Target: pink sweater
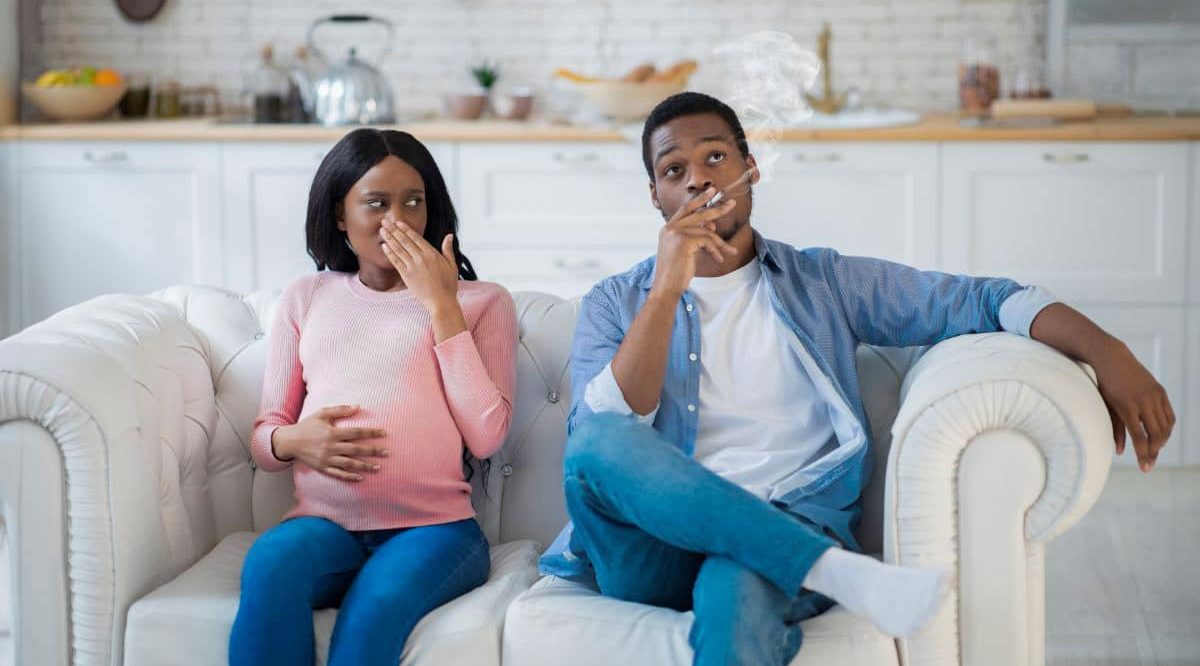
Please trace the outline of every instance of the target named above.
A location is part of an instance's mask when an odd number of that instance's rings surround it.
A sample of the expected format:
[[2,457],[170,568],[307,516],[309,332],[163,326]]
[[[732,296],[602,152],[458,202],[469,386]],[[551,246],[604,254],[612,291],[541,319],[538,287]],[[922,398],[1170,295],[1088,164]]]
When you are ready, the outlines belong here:
[[[407,291],[377,292],[363,285],[356,274],[325,271],[303,277],[289,286],[281,296],[271,331],[260,412],[252,433],[251,451],[256,464],[265,471],[282,471],[293,465],[296,504],[284,517],[323,516],[350,530],[374,530],[444,523],[474,516],[462,467],[463,443],[477,459],[487,458],[500,449],[511,421],[517,332],[514,303],[506,290],[490,282],[459,282],[457,294],[469,329],[435,345],[430,317],[422,304]],[[345,404],[360,405],[359,413],[336,422],[337,426],[383,428],[388,436],[359,443],[385,445],[389,457],[369,459],[382,467],[379,471],[360,473],[364,480],[350,483],[320,473],[303,464],[280,461],[272,454],[271,437],[276,427],[292,424],[323,407]]]

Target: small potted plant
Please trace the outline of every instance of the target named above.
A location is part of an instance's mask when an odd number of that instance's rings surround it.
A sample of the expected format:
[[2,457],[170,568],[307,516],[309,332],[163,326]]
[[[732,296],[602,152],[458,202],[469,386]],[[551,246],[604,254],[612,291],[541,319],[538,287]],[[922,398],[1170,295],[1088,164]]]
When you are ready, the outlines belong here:
[[446,99],[447,111],[450,116],[457,119],[466,120],[478,119],[484,113],[491,90],[499,78],[499,70],[495,63],[488,61],[484,62],[469,69],[477,85],[477,89],[469,92],[448,95]]

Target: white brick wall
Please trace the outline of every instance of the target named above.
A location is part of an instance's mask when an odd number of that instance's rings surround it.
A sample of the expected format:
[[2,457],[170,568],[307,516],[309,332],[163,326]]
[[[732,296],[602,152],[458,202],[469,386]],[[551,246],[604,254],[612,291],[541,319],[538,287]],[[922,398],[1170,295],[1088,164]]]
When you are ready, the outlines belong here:
[[[120,17],[112,0],[41,0],[40,41],[22,73],[28,79],[44,68],[90,64],[178,79],[185,84],[214,83],[232,100],[237,96],[263,42],[275,43],[277,53],[290,54],[315,18],[331,13],[374,13],[393,21],[397,29],[390,54],[381,67],[395,88],[399,106],[407,108],[436,108],[442,93],[470,82],[467,66],[486,57],[501,62],[504,82],[546,86],[552,69],[562,66],[604,74],[618,74],[645,60],[666,64],[687,56],[704,60],[715,44],[760,29],[780,29],[793,35],[804,45],[813,46],[822,21],[832,22],[835,86],[857,85],[869,100],[924,110],[952,108],[957,104],[955,69],[964,36],[982,30],[997,37],[997,63],[1008,73],[1018,66],[1042,66],[1045,0],[755,0],[741,4],[714,0],[412,0],[387,3],[349,3],[327,0],[195,0],[168,2],[160,16],[146,24],[130,24]],[[342,57],[340,34],[358,43],[361,56],[373,57],[374,32],[332,28],[323,33],[332,54]],[[710,73],[695,80],[696,87],[717,92],[722,87]]]
[[1108,28],[1074,28],[1066,33],[1061,86],[1066,93],[1091,96],[1103,100],[1128,102],[1136,106],[1171,109],[1200,108],[1200,54],[1200,25],[1143,24]]

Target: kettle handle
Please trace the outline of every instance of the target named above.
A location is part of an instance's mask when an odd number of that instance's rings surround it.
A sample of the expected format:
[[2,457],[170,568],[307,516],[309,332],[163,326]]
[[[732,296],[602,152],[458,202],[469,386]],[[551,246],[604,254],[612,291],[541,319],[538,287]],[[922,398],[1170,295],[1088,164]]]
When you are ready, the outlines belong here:
[[385,55],[390,52],[394,38],[394,25],[386,19],[367,15],[351,14],[338,14],[324,17],[318,20],[311,25],[307,33],[306,40],[309,50],[319,59],[328,61],[327,57],[315,44],[313,38],[315,32],[318,27],[326,23],[339,23],[343,24],[356,23],[377,23],[383,25],[387,30],[387,38],[382,51],[378,54],[377,59],[382,60]]

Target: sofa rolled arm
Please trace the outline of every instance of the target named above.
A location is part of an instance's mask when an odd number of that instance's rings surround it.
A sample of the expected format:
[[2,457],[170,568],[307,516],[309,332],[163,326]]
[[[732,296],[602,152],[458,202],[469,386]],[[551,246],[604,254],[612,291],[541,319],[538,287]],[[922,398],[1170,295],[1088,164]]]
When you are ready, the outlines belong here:
[[77,305],[0,342],[0,495],[10,543],[16,662],[46,664],[111,664],[119,657],[126,610],[131,603],[177,573],[180,567],[197,557],[195,528],[182,521],[165,519],[174,509],[166,498],[179,496],[170,475],[162,472],[172,439],[201,437],[216,421],[210,376],[202,347],[172,305],[144,297],[112,294]]
[[1043,543],[1076,523],[1095,503],[1107,479],[1113,452],[1111,422],[1090,367],[1070,359],[1045,344],[1006,332],[958,336],[933,346],[910,370],[901,388],[901,407],[893,426],[885,490],[885,558],[897,563],[948,568],[958,580],[941,614],[920,635],[899,644],[908,664],[1037,664],[1044,660],[1044,582]]

